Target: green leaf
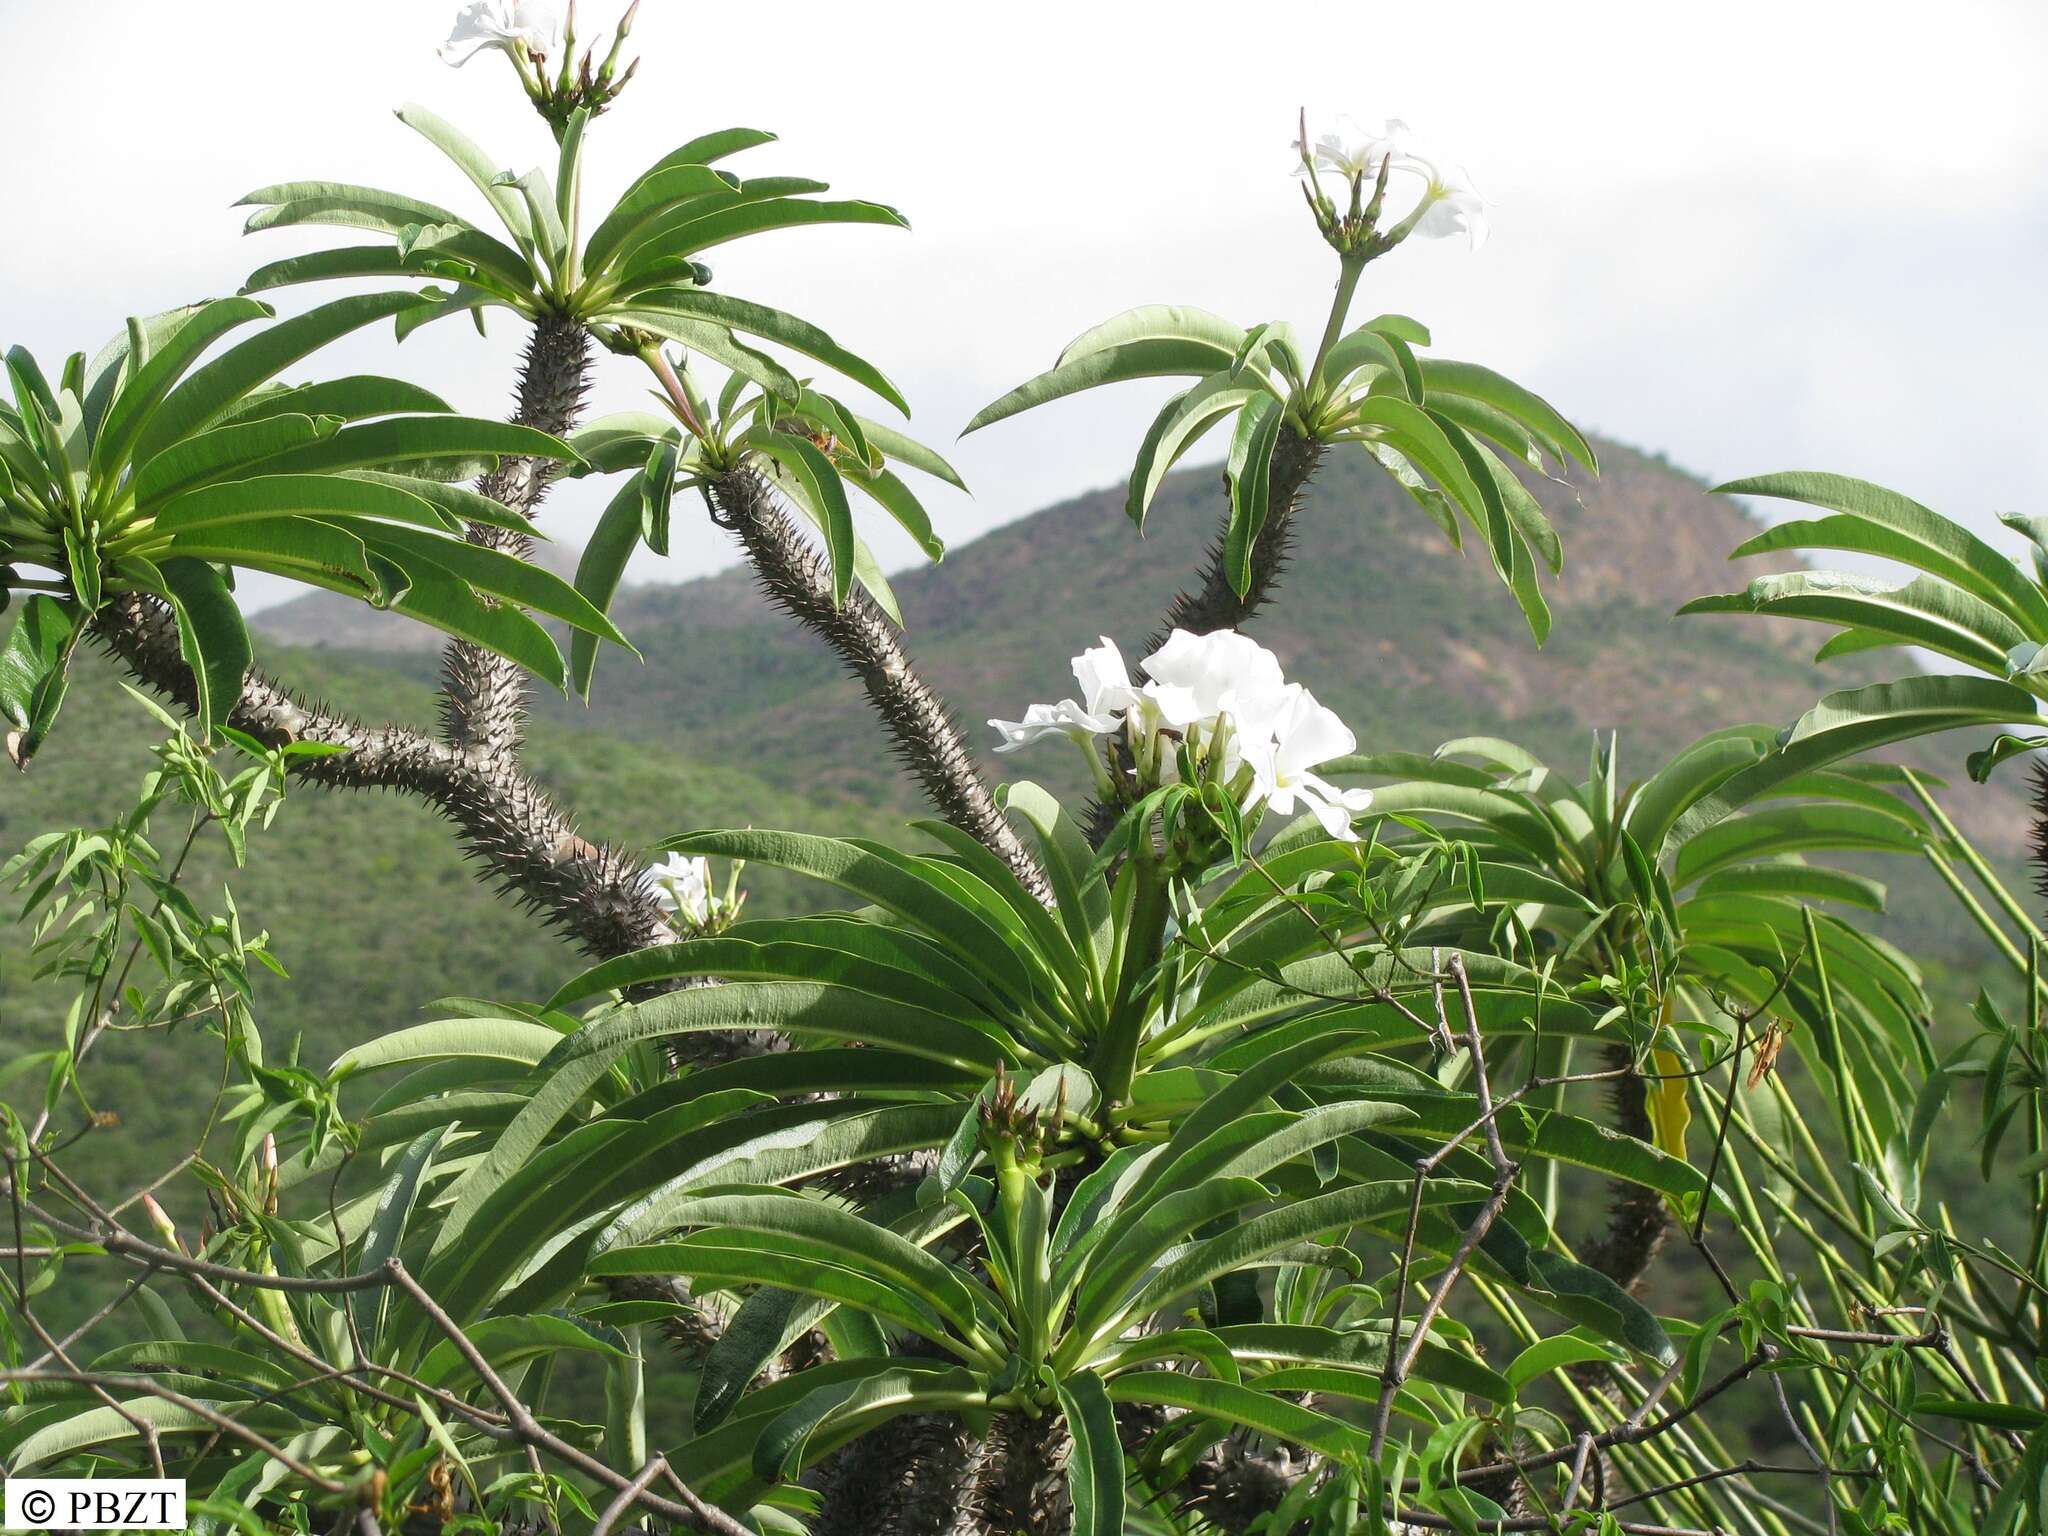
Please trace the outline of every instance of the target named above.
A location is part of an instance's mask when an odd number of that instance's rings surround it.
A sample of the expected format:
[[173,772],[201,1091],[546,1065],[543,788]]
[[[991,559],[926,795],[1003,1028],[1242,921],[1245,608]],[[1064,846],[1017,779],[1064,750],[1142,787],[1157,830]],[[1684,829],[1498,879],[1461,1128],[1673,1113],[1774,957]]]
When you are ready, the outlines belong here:
[[1612,1361],[1617,1357],[1611,1348],[1592,1340],[1567,1334],[1540,1340],[1524,1348],[1508,1366],[1505,1376],[1517,1398],[1525,1387],[1544,1376],[1570,1365],[1598,1361]]
[[386,1032],[336,1057],[328,1072],[337,1077],[450,1058],[478,1058],[535,1066],[562,1042],[561,1031],[516,1017],[460,1017],[429,1022]]
[[1304,1408],[1252,1388],[1174,1372],[1145,1370],[1119,1376],[1107,1385],[1107,1395],[1113,1403],[1150,1403],[1202,1414],[1224,1428],[1242,1426],[1281,1441],[1307,1446],[1348,1467],[1361,1467],[1370,1449],[1370,1436],[1342,1420]]
[[[398,564],[411,584],[390,602],[391,608],[514,661],[557,689],[567,691],[566,667],[552,636],[524,612],[510,605],[484,601],[468,583],[434,563],[410,556]],[[375,541],[389,548],[388,535]],[[457,544],[457,539],[441,539],[442,544]]]
[[1654,864],[1664,858],[1666,841],[1673,826],[1690,807],[1739,772],[1752,766],[1772,749],[1772,732],[1760,727],[1735,727],[1707,734],[1681,751],[1644,783],[1631,800],[1625,817],[1626,827]]
[[529,244],[534,233],[522,198],[497,180],[502,169],[478,146],[453,125],[423,107],[409,103],[396,111],[397,118],[439,148],[489,201],[515,239]]
[[775,358],[738,340],[729,330],[670,311],[624,308],[609,312],[607,318],[618,324],[648,331],[659,337],[679,343],[710,358],[758,386],[764,392],[794,406],[803,391],[795,377]]
[[1560,414],[1537,395],[1481,365],[1435,358],[1421,364],[1423,376],[1430,389],[1467,396],[1506,414],[1542,443],[1557,460],[1574,459],[1591,472],[1598,473],[1597,457],[1588,441]]
[[1778,751],[1726,779],[1710,794],[1699,798],[1675,824],[1668,840],[1686,841],[1783,783],[1822,767],[1897,742],[1954,729],[2039,722],[2039,700],[2008,683],[1976,677],[1938,675],[1913,677],[1827,695],[1790,728]]
[[[213,1432],[214,1422],[201,1414],[154,1396],[144,1396],[78,1412],[30,1435],[14,1448],[10,1461],[10,1473],[18,1477],[31,1468],[95,1447],[140,1437],[137,1424],[146,1424],[161,1435]],[[211,1400],[205,1405],[230,1419],[249,1406],[245,1399]]]
[[371,246],[333,248],[278,260],[258,268],[245,280],[241,291],[245,295],[303,283],[361,277],[404,277],[417,274],[419,264],[402,255],[395,246],[388,243]]
[[1140,445],[1128,482],[1125,513],[1142,532],[1150,506],[1168,472],[1218,423],[1259,395],[1257,389],[1236,382],[1229,373],[1214,373],[1168,400],[1155,418]]
[[1809,850],[1861,850],[1908,853],[1920,851],[1926,839],[1893,817],[1855,805],[1803,804],[1755,810],[1719,821],[1687,840],[1678,851],[1673,874],[1674,886],[1687,884],[1740,863],[1773,859]]
[[[625,1354],[614,1330],[559,1315],[507,1316],[487,1317],[468,1324],[464,1331],[470,1341],[495,1369],[507,1371],[528,1362],[564,1353],[593,1354],[616,1360]],[[464,1385],[476,1379],[476,1373],[453,1341],[444,1339],[435,1344],[422,1363],[418,1375],[430,1386],[445,1388]]]
[[310,181],[272,185],[247,194],[235,204],[259,209],[245,222],[245,233],[305,223],[372,229],[396,235],[408,224],[452,224],[465,222],[447,209],[401,194],[345,183]]
[[1121,1536],[1125,1529],[1125,1476],[1123,1456],[1112,1404],[1100,1377],[1091,1372],[1083,1372],[1063,1380],[1055,1390],[1075,1445],[1067,1467],[1068,1488],[1073,1505],[1073,1536]]
[[362,599],[377,599],[384,592],[363,542],[341,528],[302,517],[278,516],[246,519],[175,533],[164,555],[230,564],[253,570],[267,571]]
[[138,505],[145,507],[170,496],[218,480],[261,471],[260,462],[333,436],[341,424],[333,419],[317,420],[303,415],[279,414],[252,421],[236,421],[186,438],[142,465],[133,478],[132,486]]
[[810,506],[816,511],[826,537],[827,552],[833,575],[833,599],[835,607],[843,606],[854,577],[854,533],[850,508],[840,476],[822,451],[809,440],[758,426],[747,434],[748,444],[783,467],[798,484]]
[[1032,972],[1014,947],[1013,931],[940,881],[935,870],[892,849],[859,841],[785,832],[708,830],[665,841],[659,850],[734,859],[791,870],[834,885],[868,903],[877,904],[944,945],[951,956],[1004,998],[1022,998],[1033,992]]
[[1851,549],[1901,561],[1947,580],[2006,614],[2033,639],[2048,639],[2048,596],[2010,559],[1956,523],[1903,496],[1870,483],[1843,476],[1811,472],[1789,472],[1728,482],[1715,489],[1720,494],[1763,496],[1798,501],[1832,510],[1840,516],[1776,525],[1741,545],[1730,558],[1787,548],[1824,547]]
[[[1381,1220],[1410,1208],[1412,1180],[1380,1180],[1298,1200],[1245,1221],[1216,1237],[1190,1244],[1162,1264],[1134,1298],[1117,1311],[1103,1316],[1130,1318],[1146,1316],[1200,1286],[1305,1241],[1336,1236],[1362,1223]],[[1423,1202],[1430,1206],[1472,1196],[1475,1186],[1445,1179],[1424,1188]],[[1102,1320],[1091,1312],[1086,1324],[1093,1332]]]
[[1252,555],[1267,520],[1270,502],[1272,457],[1285,416],[1280,406],[1269,399],[1259,399],[1247,407],[1239,419],[1227,461],[1226,476],[1230,494],[1230,513],[1225,542],[1225,572],[1240,600],[1250,594]]
[[1090,956],[1097,979],[1105,977],[1113,953],[1114,937],[1110,891],[1102,874],[1094,870],[1094,852],[1080,826],[1049,793],[1027,780],[1007,786],[1006,806],[1031,824],[1041,851],[1043,864],[1054,889],[1059,916],[1078,955]]
[[285,415],[335,417],[346,423],[382,416],[405,414],[453,414],[453,407],[435,393],[401,380],[371,375],[357,375],[292,387],[272,385],[253,393],[225,419],[239,424]]
[[117,390],[124,388],[158,350],[169,343],[206,305],[194,303],[144,318],[131,317],[122,333],[105,344],[87,365],[84,392],[86,422],[97,441]]
[[156,510],[153,531],[167,535],[227,527],[248,522],[307,517],[367,522],[372,519],[412,524],[435,530],[445,530],[445,522],[428,501],[394,485],[346,476],[314,473],[253,477],[200,488],[177,496]]
[[946,547],[934,530],[929,517],[922,505],[901,479],[885,469],[868,476],[853,475],[850,483],[882,507],[900,527],[910,535],[927,557],[935,561],[943,559]]
[[112,399],[93,449],[93,469],[102,476],[114,474],[132,454],[142,461],[154,457],[157,449],[187,434],[188,426],[169,434],[149,431],[161,416],[173,413],[172,391],[203,352],[228,331],[274,314],[270,306],[254,299],[235,298],[211,302],[201,307],[138,368],[124,378]]
[[729,1228],[771,1236],[786,1236],[829,1253],[840,1266],[882,1281],[923,1304],[964,1334],[971,1334],[996,1312],[994,1299],[957,1269],[894,1232],[847,1211],[778,1189],[706,1195],[678,1203],[668,1215],[681,1228]]
[[980,1403],[982,1395],[966,1372],[956,1369],[942,1371],[887,1359],[874,1362],[869,1372],[858,1379],[818,1387],[763,1428],[753,1450],[752,1463],[755,1476],[770,1483],[781,1482],[793,1468],[815,1460],[823,1451],[809,1448],[814,1434],[833,1420],[844,1420],[865,1429],[903,1413],[934,1412]]
[[[1387,395],[1370,396],[1351,407],[1348,420],[1364,427],[1377,429],[1381,436],[1435,481],[1484,533],[1486,505],[1479,489],[1440,424],[1417,407]],[[1496,563],[1505,578],[1508,570],[1495,539],[1488,540],[1494,547]]]
[[585,271],[592,275],[602,272],[619,252],[633,247],[656,223],[698,199],[740,191],[740,179],[698,163],[685,163],[652,172],[633,185],[591,234],[584,248]]
[[487,462],[510,456],[546,461],[565,461],[574,457],[572,448],[551,435],[512,423],[448,415],[401,415],[348,427],[308,446],[282,454],[259,468],[263,474],[298,474],[393,466],[420,461],[481,459]]
[[1126,342],[1089,351],[1034,377],[980,410],[963,431],[963,436],[1008,417],[1059,398],[1104,385],[1149,377],[1181,375],[1199,377],[1230,369],[1235,349],[1192,337],[1161,337]]
[[45,736],[62,696],[70,655],[81,633],[77,608],[45,594],[35,594],[22,605],[4,647],[0,647],[0,716],[10,728],[6,745],[7,756],[19,767],[25,767]]
[[[1534,1248],[1508,1221],[1495,1221],[1482,1243],[1482,1250],[1513,1280],[1559,1314],[1639,1353],[1663,1367],[1677,1360],[1676,1350],[1655,1315],[1603,1273],[1550,1252]],[[1461,1223],[1477,1212],[1476,1208],[1452,1213]]]
[[144,460],[217,420],[262,383],[336,339],[369,324],[420,306],[425,300],[410,291],[350,296],[272,325],[208,363],[179,385],[153,414],[135,446],[135,457]]
[[1902,584],[1836,572],[1802,571],[1756,578],[1742,593],[1701,597],[1679,608],[1680,616],[1714,612],[1752,613],[1809,620],[1859,631],[1885,644],[1919,646],[1997,675],[2004,674],[2006,655],[2029,638],[2020,626],[1999,609],[1943,578],[1924,575]]
[[160,568],[176,617],[182,657],[191,671],[197,695],[195,713],[202,739],[211,738],[239,703],[245,676],[254,659],[252,645],[237,604],[219,572],[210,564],[192,559],[165,560]]
[[[962,1085],[955,1081],[948,1101],[899,1105],[852,1114],[822,1106],[785,1105],[773,1113],[757,1110],[754,1124],[717,1127],[719,1133],[688,1166],[635,1198],[597,1234],[593,1251],[601,1254],[676,1230],[683,1210],[700,1195],[741,1184],[792,1184],[834,1170],[905,1152],[941,1148],[959,1119]],[[886,1054],[849,1051],[842,1055]]]
[[853,419],[872,446],[880,450],[886,457],[939,479],[965,492],[967,488],[957,471],[939,454],[894,428],[854,414]]
[[450,536],[402,526],[364,523],[353,529],[368,547],[393,559],[417,578],[419,562],[431,562],[480,591],[558,619],[629,649],[628,642],[607,617],[565,581],[552,573],[508,554]]
[[1063,349],[1056,363],[1063,366],[1112,348],[1150,340],[1193,340],[1230,353],[1232,364],[1248,338],[1246,330],[1217,315],[1193,307],[1172,305],[1147,305],[1127,310],[1080,334]]
[[637,294],[633,306],[636,311],[671,314],[751,334],[786,346],[831,367],[871,389],[907,416],[910,408],[894,384],[874,366],[840,346],[823,330],[781,310],[718,293],[694,289],[663,289]]
[[671,284],[690,275],[691,258],[703,251],[757,233],[816,224],[875,224],[907,229],[909,223],[896,209],[866,201],[814,201],[798,197],[772,197],[670,222],[667,218],[658,223],[637,248],[625,254],[618,263],[621,292],[634,293]]
[[[606,508],[582,554],[574,579],[574,588],[597,610],[607,612],[642,533],[643,484],[637,477],[627,482]],[[574,691],[588,698],[597,657],[598,638],[580,628],[571,634],[570,674]]]

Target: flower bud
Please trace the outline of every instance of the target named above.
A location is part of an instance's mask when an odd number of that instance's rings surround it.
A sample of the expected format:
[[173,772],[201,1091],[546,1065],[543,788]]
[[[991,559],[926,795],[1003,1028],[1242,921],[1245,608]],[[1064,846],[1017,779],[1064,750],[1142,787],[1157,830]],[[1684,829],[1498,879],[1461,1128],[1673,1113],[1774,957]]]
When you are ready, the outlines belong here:
[[152,1227],[163,1245],[176,1251],[182,1255],[185,1251],[174,1224],[164,1209],[153,1195],[145,1193],[140,1199]]

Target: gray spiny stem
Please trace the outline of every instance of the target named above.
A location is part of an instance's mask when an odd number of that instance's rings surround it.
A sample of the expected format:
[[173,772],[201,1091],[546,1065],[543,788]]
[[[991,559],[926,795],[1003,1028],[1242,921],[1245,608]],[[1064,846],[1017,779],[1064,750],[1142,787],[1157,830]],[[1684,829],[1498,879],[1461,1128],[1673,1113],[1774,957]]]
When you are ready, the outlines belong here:
[[1074,1446],[1063,1419],[1050,1413],[1035,1418],[1014,1411],[996,1414],[966,1484],[962,1505],[947,1536],[1071,1536],[1075,1513],[1065,1473]]
[[1046,878],[997,806],[950,711],[919,674],[894,625],[864,593],[855,589],[843,605],[834,606],[830,564],[802,535],[759,472],[742,467],[710,487],[713,520],[739,536],[767,596],[826,643],[861,682],[901,760],[945,819],[969,833],[1004,860],[1038,900],[1051,900]]
[[1251,553],[1251,586],[1241,600],[1228,579],[1226,553],[1229,517],[1226,512],[1195,587],[1178,593],[1144,655],[1150,655],[1177,628],[1200,634],[1243,625],[1271,599],[1289,558],[1295,522],[1305,491],[1321,459],[1323,446],[1298,436],[1291,429],[1282,432],[1275,445],[1270,474],[1270,512]]
[[[511,760],[523,746],[527,677],[517,664],[467,641],[454,640],[443,649],[442,708],[444,737],[452,746],[489,758]],[[579,418],[589,387],[591,344],[588,332],[574,319],[546,315],[536,322],[521,368],[513,422],[558,436],[568,433]],[[510,456],[476,484],[477,491],[532,521],[552,479],[546,461]],[[533,549],[532,538],[516,531],[472,525],[469,541],[529,560]]]
[[831,1456],[810,1480],[821,1496],[821,1509],[811,1528],[811,1536],[952,1536],[961,1513],[963,1488],[970,1484],[986,1451],[955,1416],[918,1414],[889,1421]]
[[[1611,1182],[1607,1227],[1581,1249],[1581,1260],[1628,1291],[1638,1290],[1661,1250],[1669,1231],[1669,1215],[1662,1195],[1638,1185],[1619,1180]],[[1648,1111],[1648,1084],[1640,1074],[1632,1072],[1612,1083],[1610,1122],[1614,1129],[1641,1142],[1652,1143],[1655,1135]],[[1631,1065],[1632,1058],[1626,1047],[1607,1046],[1603,1066],[1614,1071]]]
[[[1233,1433],[1211,1446],[1195,1461],[1177,1486],[1159,1491],[1156,1507],[1198,1515],[1205,1525],[1226,1536],[1246,1536],[1257,1523],[1274,1513],[1289,1491],[1309,1470],[1309,1463],[1292,1459],[1286,1450],[1278,1448],[1255,1450],[1244,1436]],[[1124,1403],[1115,1406],[1116,1429],[1128,1464],[1142,1464],[1150,1447],[1178,1416],[1159,1405]],[[1272,1529],[1266,1536],[1288,1536],[1287,1532]]]
[[[584,840],[549,796],[509,761],[488,761],[400,727],[371,727],[296,696],[252,669],[228,722],[272,746],[312,740],[347,749],[339,754],[298,760],[293,775],[301,781],[333,788],[383,788],[409,793],[435,807],[455,825],[464,850],[484,865],[487,875],[596,958],[611,958],[673,937],[636,857]],[[192,676],[180,653],[175,619],[161,602],[131,593],[114,599],[95,621],[96,636],[144,682],[189,712],[197,705]]]

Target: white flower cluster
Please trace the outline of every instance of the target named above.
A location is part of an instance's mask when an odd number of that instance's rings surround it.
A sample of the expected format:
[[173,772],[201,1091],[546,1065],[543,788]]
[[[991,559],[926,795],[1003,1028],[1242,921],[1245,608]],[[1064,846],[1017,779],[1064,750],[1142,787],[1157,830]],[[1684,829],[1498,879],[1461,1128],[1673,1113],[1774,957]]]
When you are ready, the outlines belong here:
[[[1463,233],[1469,236],[1472,249],[1478,249],[1488,234],[1487,205],[1463,169],[1420,152],[1411,142],[1409,126],[1401,119],[1388,119],[1376,133],[1347,117],[1338,118],[1338,130],[1318,137],[1312,151],[1315,165],[1350,180],[1361,179],[1369,186],[1378,179],[1382,165],[1391,162],[1391,170],[1420,176],[1425,181],[1422,199],[1407,217],[1413,221],[1408,232],[1433,239]],[[1312,152],[1297,139],[1292,148],[1305,157]],[[1295,174],[1308,174],[1305,164]]]
[[1247,814],[1264,807],[1282,815],[1310,811],[1332,836],[1354,841],[1350,819],[1370,806],[1369,790],[1337,788],[1312,770],[1357,748],[1353,733],[1301,685],[1286,683],[1278,657],[1249,638],[1228,629],[1200,636],[1178,628],[1140,667],[1149,681],[1135,686],[1117,646],[1106,637],[1071,663],[1083,698],[1030,706],[1021,721],[990,720],[1002,738],[997,752],[1013,751],[1053,735],[1075,740],[1104,773],[1097,738],[1122,733],[1141,786],[1170,782],[1177,774],[1175,743],[1184,743],[1216,780],[1240,790]]
[[650,868],[643,877],[663,911],[681,927],[694,929],[702,926],[714,916],[723,904],[721,898],[712,891],[709,861],[703,856],[688,857],[672,853]]
[[545,0],[473,0],[459,11],[452,33],[439,52],[444,63],[459,68],[485,49],[495,49],[510,53],[523,46],[530,53],[551,57],[560,51],[563,32],[559,11]]

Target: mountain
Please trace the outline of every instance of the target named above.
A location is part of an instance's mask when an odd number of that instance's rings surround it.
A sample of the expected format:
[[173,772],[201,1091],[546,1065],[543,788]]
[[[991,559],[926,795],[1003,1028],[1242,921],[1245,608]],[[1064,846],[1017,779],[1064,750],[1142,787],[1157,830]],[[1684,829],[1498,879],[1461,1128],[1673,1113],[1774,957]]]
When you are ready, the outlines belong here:
[[[1480,550],[1458,554],[1362,454],[1333,455],[1314,486],[1280,604],[1257,621],[1257,635],[1355,728],[1364,749],[1428,749],[1457,735],[1509,735],[1567,771],[1582,771],[1593,729],[1621,726],[1623,768],[1639,776],[1698,733],[1741,721],[1788,722],[1823,691],[1891,674],[1897,661],[1815,669],[1806,658],[1819,636],[1788,624],[1671,616],[1683,600],[1748,580],[1725,556],[1756,529],[1745,512],[1659,459],[1604,443],[1600,478],[1535,484],[1564,541],[1565,569],[1548,587],[1557,622],[1540,652]],[[891,838],[923,809],[833,658],[759,598],[743,570],[705,580],[627,588],[614,613],[645,657],[604,656],[591,704],[544,698],[536,707],[530,760],[538,776],[584,813],[585,834],[639,844],[691,828],[748,823]],[[432,814],[404,800],[296,791],[242,873],[202,864],[196,894],[203,903],[228,879],[247,924],[268,929],[295,979],[260,996],[272,1053],[303,1032],[309,1060],[411,1019],[435,996],[545,996],[577,963],[526,914],[479,888]],[[1141,539],[1123,515],[1121,488],[1082,495],[996,530],[895,581],[916,654],[980,743],[990,738],[981,721],[1069,693],[1068,658],[1107,633],[1134,655],[1177,585],[1194,572],[1219,510],[1219,472],[1208,467],[1170,477]],[[423,630],[357,606],[311,596],[256,616],[264,664],[311,692],[366,716],[432,721],[435,648]],[[105,820],[129,801],[157,730],[102,663],[84,667],[55,737],[29,774],[0,784],[0,856],[49,828]],[[103,1080],[125,1114],[166,1125],[185,1111],[159,1070],[159,1041],[115,1040]],[[0,934],[0,1059],[54,1022],[59,1002]],[[1892,864],[1898,925],[1920,950],[1960,949],[1953,916],[1924,873]],[[2010,850],[2024,821],[2010,790],[1958,787],[1950,797],[1965,826]],[[1076,796],[1084,792],[1071,755],[1048,745],[990,766]],[[790,910],[810,894],[771,874],[749,873],[756,911]],[[1941,742],[1923,760],[1953,768],[1961,747]]]
[[[1557,620],[1548,646],[1538,651],[1481,550],[1455,551],[1363,454],[1332,454],[1313,488],[1280,604],[1257,620],[1257,631],[1299,679],[1351,721],[1365,747],[1426,748],[1458,734],[1511,734],[1563,764],[1583,762],[1590,730],[1625,725],[1624,758],[1643,765],[1706,730],[1742,719],[1788,720],[1823,690],[1880,673],[1821,672],[1803,660],[1817,638],[1752,620],[1671,617],[1685,599],[1740,584],[1756,573],[1726,558],[1756,527],[1742,510],[1656,457],[1602,443],[1603,474],[1566,483],[1532,480],[1564,541],[1564,571],[1547,586]],[[1122,513],[1120,487],[1086,494],[1000,528],[894,581],[922,667],[984,741],[980,721],[1071,690],[1067,659],[1105,632],[1134,654],[1173,592],[1197,567],[1218,511],[1220,474],[1209,468],[1171,476],[1141,538]],[[705,580],[626,588],[613,611],[646,659],[604,658],[591,704],[545,700],[537,713],[548,724],[736,763],[789,790],[838,789],[861,801],[912,811],[915,793],[892,772],[859,696],[823,649],[756,597],[749,574],[739,567]],[[373,650],[391,674],[429,680],[434,637],[401,619],[318,593],[256,616],[266,636],[358,657]],[[1001,766],[1072,783],[1062,755],[1048,750]],[[689,784],[679,780],[677,812],[688,814]]]

